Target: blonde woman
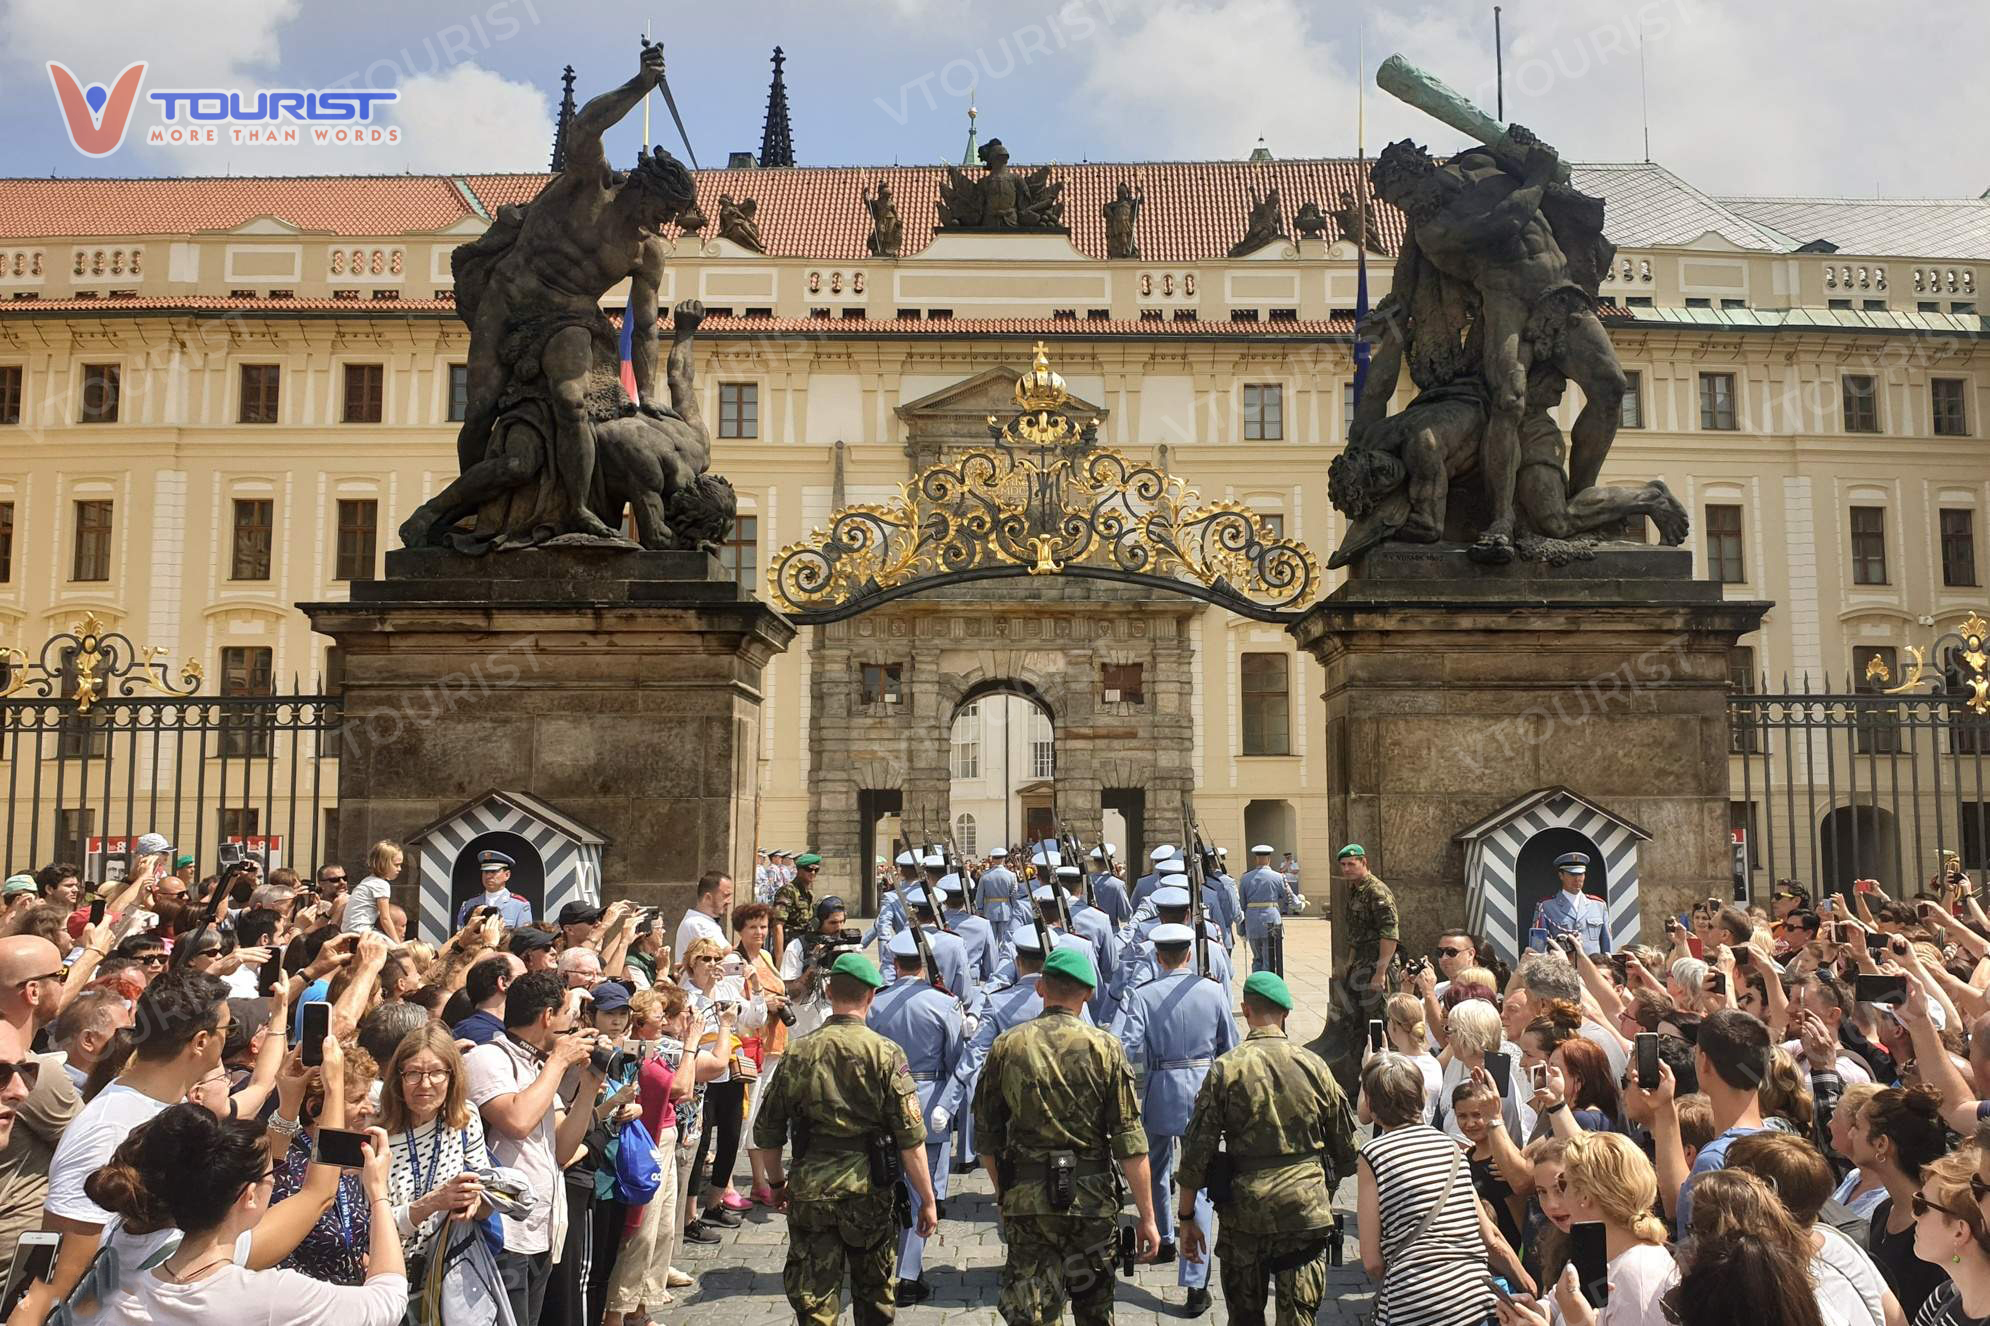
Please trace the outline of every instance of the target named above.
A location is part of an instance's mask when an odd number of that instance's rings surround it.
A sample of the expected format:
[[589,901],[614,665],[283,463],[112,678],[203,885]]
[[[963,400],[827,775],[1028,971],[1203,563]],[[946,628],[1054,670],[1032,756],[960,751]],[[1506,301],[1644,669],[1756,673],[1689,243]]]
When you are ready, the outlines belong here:
[[[1601,1223],[1604,1229],[1608,1302],[1600,1317],[1605,1326],[1669,1326],[1661,1301],[1677,1279],[1677,1270],[1668,1248],[1666,1228],[1655,1214],[1658,1181],[1652,1164],[1632,1141],[1618,1133],[1586,1132],[1567,1141],[1558,1185],[1571,1225]],[[1554,1301],[1567,1326],[1588,1326],[1600,1319],[1585,1301],[1574,1264],[1565,1267],[1554,1289]]]
[[1502,1051],[1508,1055],[1509,1077],[1502,1101],[1501,1118],[1509,1136],[1516,1139],[1530,1137],[1535,1123],[1535,1112],[1524,1102],[1527,1092],[1520,1089],[1519,1048],[1505,1040],[1500,1011],[1483,999],[1466,999],[1451,1010],[1447,1020],[1447,1047],[1442,1061],[1445,1066],[1439,1097],[1439,1126],[1455,1139],[1465,1140],[1448,1105],[1459,1084],[1469,1079],[1474,1069],[1484,1069],[1486,1053]]
[[1411,994],[1390,995],[1386,1002],[1384,1023],[1385,1033],[1384,1047],[1410,1058],[1423,1073],[1426,1091],[1425,1123],[1434,1123],[1438,1107],[1438,1098],[1443,1082],[1443,1068],[1429,1049],[1423,1002]]
[[377,930],[397,945],[403,939],[398,914],[389,904],[391,885],[403,868],[404,854],[400,844],[390,840],[381,840],[373,845],[368,854],[368,875],[352,888],[345,901],[341,930],[347,933],[365,933]]

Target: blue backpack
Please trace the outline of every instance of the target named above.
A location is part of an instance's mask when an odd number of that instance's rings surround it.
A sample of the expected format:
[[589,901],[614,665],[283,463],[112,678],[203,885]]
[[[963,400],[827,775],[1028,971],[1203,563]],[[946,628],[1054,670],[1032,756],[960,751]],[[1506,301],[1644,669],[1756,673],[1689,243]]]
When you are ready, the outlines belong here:
[[616,1153],[614,1159],[614,1196],[626,1206],[633,1207],[645,1205],[654,1197],[660,1187],[661,1171],[655,1156],[655,1143],[641,1119],[636,1118],[623,1125],[616,1138]]

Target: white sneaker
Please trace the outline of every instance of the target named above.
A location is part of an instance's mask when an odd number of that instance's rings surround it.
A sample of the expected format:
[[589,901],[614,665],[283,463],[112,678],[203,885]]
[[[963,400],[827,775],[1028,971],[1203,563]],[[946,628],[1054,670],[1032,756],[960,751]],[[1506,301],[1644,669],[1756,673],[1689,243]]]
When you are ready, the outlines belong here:
[[688,1287],[694,1284],[694,1279],[673,1266],[668,1268],[665,1280],[666,1285],[671,1288],[679,1288]]

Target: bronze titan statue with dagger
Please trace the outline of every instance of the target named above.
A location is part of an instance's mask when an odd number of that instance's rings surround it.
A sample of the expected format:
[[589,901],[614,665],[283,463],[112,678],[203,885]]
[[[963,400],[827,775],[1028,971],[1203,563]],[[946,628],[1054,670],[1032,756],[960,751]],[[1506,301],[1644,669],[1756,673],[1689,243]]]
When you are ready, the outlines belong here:
[[[726,536],[732,508],[730,486],[705,472],[710,446],[691,391],[690,339],[703,315],[694,301],[674,309],[674,338],[667,368],[670,408],[662,406],[658,378],[658,295],[668,243],[661,232],[695,203],[691,172],[660,147],[643,154],[631,171],[612,169],[603,150],[602,135],[664,83],[663,47],[645,42],[635,77],[586,103],[570,124],[565,166],[529,204],[503,207],[487,233],[452,254],[459,314],[470,328],[465,416],[458,437],[460,476],[410,517],[400,530],[407,545],[440,544],[475,553],[556,541],[628,546],[615,528],[632,504],[644,547],[695,547]],[[630,281],[631,356],[640,409],[621,387],[618,334],[600,306],[605,294],[624,280]]]

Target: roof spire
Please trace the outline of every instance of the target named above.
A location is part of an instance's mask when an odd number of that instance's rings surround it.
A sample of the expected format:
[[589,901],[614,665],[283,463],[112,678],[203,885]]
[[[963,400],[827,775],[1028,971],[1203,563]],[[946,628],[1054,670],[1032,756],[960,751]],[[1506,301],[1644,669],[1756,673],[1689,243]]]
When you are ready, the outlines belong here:
[[762,167],[791,167],[795,165],[788,104],[783,72],[785,56],[781,47],[776,45],[771,58],[773,72],[759,157]]
[[970,94],[970,103],[967,111],[968,123],[968,132],[966,146],[961,165],[966,168],[978,164],[977,134],[975,121],[978,113],[975,102],[975,89],[971,85]]
[[568,135],[576,110],[574,95],[575,72],[573,66],[569,65],[564,68],[562,79],[564,91],[558,114],[551,158],[551,170],[557,174],[565,169]]
[[1268,162],[1274,160],[1266,142],[1265,138],[1261,135],[1258,140],[1248,159],[1253,162]]

